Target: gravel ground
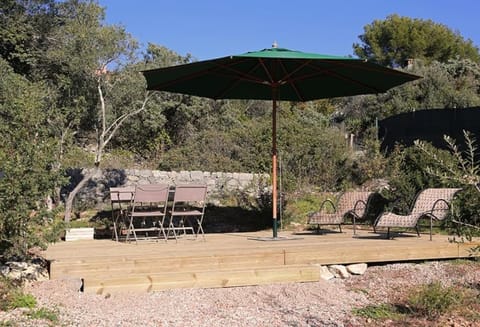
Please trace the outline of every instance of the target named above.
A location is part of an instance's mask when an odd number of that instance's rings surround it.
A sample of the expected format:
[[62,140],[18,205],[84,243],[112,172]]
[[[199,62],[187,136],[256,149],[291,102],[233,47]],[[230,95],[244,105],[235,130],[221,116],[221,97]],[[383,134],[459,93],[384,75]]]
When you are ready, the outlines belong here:
[[[463,264],[444,262],[431,262],[423,264],[395,264],[369,267],[365,275],[312,283],[289,283],[260,286],[214,289],[184,289],[142,294],[115,294],[107,296],[82,293],[75,291],[77,285],[71,281],[52,281],[36,282],[25,287],[25,292],[33,294],[37,299],[38,303],[37,307],[54,310],[60,320],[55,323],[27,317],[24,310],[17,309],[9,312],[0,312],[0,326],[181,326],[223,326],[363,326],[372,325],[372,322],[352,314],[352,309],[376,303],[394,302],[400,299],[413,286],[438,281],[446,285],[461,284],[480,285],[480,265],[471,263]],[[440,324],[450,326],[480,326],[480,322],[468,322],[450,317]],[[422,325],[436,326],[438,322],[423,322]]]

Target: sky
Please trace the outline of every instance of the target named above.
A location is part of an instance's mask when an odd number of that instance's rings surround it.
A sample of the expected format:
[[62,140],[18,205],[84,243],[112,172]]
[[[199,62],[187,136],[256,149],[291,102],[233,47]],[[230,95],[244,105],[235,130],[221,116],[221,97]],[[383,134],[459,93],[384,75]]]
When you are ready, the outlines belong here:
[[480,26],[479,21],[480,1],[476,0],[296,0],[243,0],[237,1],[215,0],[98,0],[99,4],[106,9],[106,23],[111,24],[120,24],[144,46],[151,43],[167,47],[181,55],[191,54],[196,60],[202,60],[232,55],[269,48],[275,42],[281,47],[307,52],[344,56],[354,54],[352,44],[360,42],[358,36],[363,34],[364,27],[376,20],[385,20],[388,16],[393,14],[432,21],[445,25],[465,38],[472,40],[475,47],[480,47]]

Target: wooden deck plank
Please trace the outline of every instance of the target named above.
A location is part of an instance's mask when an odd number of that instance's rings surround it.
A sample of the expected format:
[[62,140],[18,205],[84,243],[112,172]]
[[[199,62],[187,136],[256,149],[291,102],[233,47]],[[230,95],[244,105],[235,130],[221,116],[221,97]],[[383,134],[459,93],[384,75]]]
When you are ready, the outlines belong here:
[[360,230],[357,237],[353,237],[351,230],[346,229],[344,233],[328,233],[324,234],[306,233],[298,235],[286,234],[285,239],[268,241],[271,232],[267,231],[250,233],[212,234],[206,235],[206,241],[186,239],[153,242],[149,241],[126,243],[102,240],[63,242],[50,245],[44,255],[50,262],[50,278],[83,278],[85,291],[102,293],[120,291],[153,291],[174,288],[197,287],[223,287],[253,285],[278,282],[301,282],[317,280],[319,272],[318,265],[386,262],[416,260],[430,260],[469,257],[469,249],[479,244],[478,240],[469,244],[457,244],[448,241],[448,236],[434,235],[433,241],[429,241],[429,237],[426,233],[419,237],[413,234],[400,235],[391,240],[387,240],[367,230]]
[[115,292],[121,289],[125,290],[125,288],[132,290],[140,289],[146,292],[163,290],[175,288],[208,288],[231,287],[286,282],[311,282],[320,280],[320,270],[318,266],[308,265],[293,265],[295,266],[252,269],[226,270],[189,272],[144,274],[135,274],[110,278],[106,280],[99,278],[90,278],[84,285],[85,291],[100,294]]
[[95,260],[91,262],[85,259],[80,262],[52,262],[50,266],[50,275],[52,279],[67,276],[82,277],[85,273],[112,272],[119,271],[125,274],[161,271],[170,272],[179,272],[206,269],[214,270],[219,269],[233,269],[243,267],[253,267],[257,268],[262,267],[279,266],[284,264],[284,252],[279,250],[259,253],[253,253],[233,254],[202,256],[154,257],[129,258],[123,257],[118,257],[106,258],[101,261]]

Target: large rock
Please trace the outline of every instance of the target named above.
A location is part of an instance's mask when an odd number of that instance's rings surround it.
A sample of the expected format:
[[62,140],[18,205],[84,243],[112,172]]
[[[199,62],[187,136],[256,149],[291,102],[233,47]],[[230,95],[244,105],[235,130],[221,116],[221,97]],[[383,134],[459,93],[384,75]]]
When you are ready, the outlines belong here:
[[367,268],[367,264],[365,263],[359,263],[357,264],[351,264],[346,266],[347,271],[352,274],[357,275],[362,275],[366,272]]
[[30,262],[24,262],[10,261],[6,263],[0,267],[0,274],[14,281],[22,283],[26,281],[43,281],[49,279],[48,270],[47,270],[45,262],[38,260]]
[[329,280],[335,278],[335,277],[329,270],[326,266],[320,266],[320,278],[324,280]]
[[350,273],[347,270],[345,266],[341,265],[332,265],[328,267],[329,271],[337,278],[341,278],[344,279],[350,277]]

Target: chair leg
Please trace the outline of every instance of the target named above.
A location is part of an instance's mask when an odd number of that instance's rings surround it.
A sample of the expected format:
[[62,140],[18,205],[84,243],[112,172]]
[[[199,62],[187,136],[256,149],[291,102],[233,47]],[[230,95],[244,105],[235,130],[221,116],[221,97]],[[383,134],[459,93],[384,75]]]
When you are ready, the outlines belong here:
[[127,236],[126,240],[128,241],[130,237],[130,233],[132,233],[134,237],[136,244],[138,244],[138,241],[135,230],[133,223],[133,218],[131,218],[128,230],[127,231]]
[[433,229],[432,227],[433,223],[432,219],[433,219],[431,215],[430,216],[430,241],[432,241],[432,229]]
[[340,233],[342,233],[342,228],[340,223],[339,226]]
[[170,236],[170,231],[172,231],[175,239],[177,243],[178,241],[175,229],[175,227],[173,223],[173,217],[170,217],[170,220],[168,230],[168,236]]
[[202,218],[198,218],[196,219],[198,227],[197,229],[196,236],[197,238],[198,236],[198,234],[201,233],[203,240],[205,240],[204,229],[203,231],[202,223],[203,219]]
[[418,237],[420,237],[419,228],[418,227],[418,223],[415,227],[417,234]]
[[390,227],[387,227],[387,239],[390,239]]
[[167,236],[165,232],[164,223],[164,218],[162,218],[162,219],[158,221],[159,227],[159,231],[158,235],[159,239],[163,234],[163,237],[166,243],[168,241]]

